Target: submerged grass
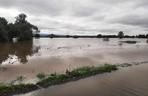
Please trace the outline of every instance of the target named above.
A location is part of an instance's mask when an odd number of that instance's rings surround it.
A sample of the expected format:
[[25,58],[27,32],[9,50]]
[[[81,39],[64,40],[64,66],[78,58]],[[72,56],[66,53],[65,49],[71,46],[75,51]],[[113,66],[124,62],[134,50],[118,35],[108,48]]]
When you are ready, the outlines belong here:
[[36,77],[40,80],[42,80],[47,76],[43,73],[39,73],[39,75],[38,73]]
[[15,94],[25,93],[28,92],[38,89],[38,87],[36,85],[32,84],[20,84],[18,85],[10,85],[12,86],[8,85],[4,85],[0,86],[0,96],[11,96]]
[[40,73],[36,76],[41,80],[35,84],[27,84],[11,85],[0,85],[0,96],[10,96],[14,94],[26,93],[32,91],[37,90],[35,89],[39,89],[39,87],[47,87],[52,85],[61,84],[69,81],[78,80],[82,78],[83,78],[94,75],[103,73],[107,72],[111,72],[116,70],[118,69],[116,65],[105,64],[104,66],[96,67],[88,67],[88,66],[86,67],[78,68],[71,71],[66,70],[65,74],[55,74],[57,73],[52,74],[45,78],[45,75]]
[[42,80],[37,83],[37,85],[41,86],[42,87],[46,87],[57,84],[66,82],[79,79],[90,76],[97,74],[105,73],[106,72],[110,72],[116,70],[117,70],[117,66],[116,65],[112,65],[106,64],[104,66],[96,67],[84,67],[72,70],[73,71],[66,71],[66,73],[64,74],[53,74],[48,77],[47,78]]

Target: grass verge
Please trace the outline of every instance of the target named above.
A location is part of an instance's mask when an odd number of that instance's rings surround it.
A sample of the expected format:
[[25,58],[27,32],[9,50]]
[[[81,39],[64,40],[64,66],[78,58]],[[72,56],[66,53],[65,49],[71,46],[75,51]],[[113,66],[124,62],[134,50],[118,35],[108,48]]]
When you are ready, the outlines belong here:
[[37,83],[37,85],[41,86],[42,87],[46,87],[57,84],[64,83],[70,81],[77,80],[85,77],[92,76],[97,74],[106,73],[104,72],[109,72],[117,70],[117,66],[116,65],[112,65],[106,64],[104,66],[96,67],[84,67],[75,69],[71,71],[66,71],[66,73],[64,74],[52,74],[45,79],[42,80]]
[[77,80],[87,77],[92,76],[98,74],[109,72],[110,72],[114,71],[118,69],[116,65],[105,64],[104,66],[96,67],[84,67],[75,69],[71,71],[66,70],[65,74],[59,74],[53,73],[55,74],[50,74],[48,77],[44,78],[41,77],[46,77],[42,75],[44,74],[38,74],[37,77],[40,78],[41,78],[41,80],[35,84],[27,84],[11,85],[0,85],[0,96],[11,96],[15,94],[20,94],[29,92],[39,89],[40,87],[44,87],[44,88],[48,87],[52,85],[55,85],[65,83],[71,81]]

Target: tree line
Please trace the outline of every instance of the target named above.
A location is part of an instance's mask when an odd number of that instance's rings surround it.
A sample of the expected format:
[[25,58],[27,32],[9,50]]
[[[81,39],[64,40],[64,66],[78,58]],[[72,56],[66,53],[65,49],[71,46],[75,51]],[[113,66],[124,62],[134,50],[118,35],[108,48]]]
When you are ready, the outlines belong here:
[[33,32],[34,31],[39,32],[38,29],[38,27],[30,23],[26,20],[27,16],[26,14],[22,13],[20,14],[16,17],[16,19],[14,23],[8,23],[8,22],[4,17],[0,17],[0,42],[12,42],[13,40],[13,38],[17,38],[19,40],[17,41],[32,40]]

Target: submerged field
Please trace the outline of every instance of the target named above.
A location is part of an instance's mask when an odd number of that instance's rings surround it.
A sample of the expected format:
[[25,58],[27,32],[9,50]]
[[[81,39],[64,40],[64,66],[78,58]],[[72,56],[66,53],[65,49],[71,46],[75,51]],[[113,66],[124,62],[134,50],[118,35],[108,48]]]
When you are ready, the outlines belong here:
[[[35,83],[38,82],[37,74],[41,73],[48,74],[54,73],[61,74],[65,73],[66,70],[72,70],[80,67],[89,66],[100,66],[106,63],[119,65],[122,64],[141,62],[147,62],[148,52],[148,43],[146,43],[146,39],[111,39],[108,41],[104,41],[101,39],[94,38],[92,39],[83,38],[85,39],[70,39],[62,38],[50,39],[44,38],[46,39],[34,39],[33,42],[23,42],[12,44],[0,44],[0,61],[1,65],[0,70],[0,83],[9,83],[15,81],[14,83],[20,83],[17,79],[22,77],[21,83]],[[24,96],[60,96],[57,94],[61,94],[61,96],[67,96],[71,95],[75,93],[76,96],[80,96],[85,94],[84,91],[89,89],[89,84],[91,84],[90,88],[94,86],[94,90],[90,90],[86,92],[87,96],[91,95],[95,96],[99,95],[104,96],[110,96],[104,93],[100,90],[105,90],[111,93],[110,88],[114,91],[117,87],[122,89],[121,86],[114,87],[118,84],[120,85],[122,83],[117,79],[120,77],[128,83],[133,81],[138,82],[142,81],[141,85],[134,83],[124,88],[123,86],[124,91],[118,90],[118,96],[124,93],[128,93],[123,95],[124,96],[138,96],[135,94],[144,94],[139,96],[145,96],[148,94],[144,91],[148,88],[142,84],[145,84],[146,75],[147,63],[143,64],[136,67],[132,67],[124,68],[119,71],[108,74],[101,76],[97,76],[75,82],[79,88],[72,84],[74,83],[66,84],[62,85],[53,87],[46,90],[34,92],[34,93],[27,94]],[[61,89],[61,86],[69,89]],[[135,90],[134,86],[140,87]],[[128,78],[133,76],[134,80]],[[135,75],[141,77],[136,79]],[[72,91],[71,87],[75,89],[75,91]],[[93,83],[97,83],[98,81],[99,86]],[[117,76],[113,74],[121,74]],[[107,79],[108,75],[111,79]],[[102,78],[100,79],[92,79],[94,78]],[[114,79],[114,84],[109,84],[113,82]],[[130,88],[132,92],[127,89]],[[138,72],[134,70],[140,70]],[[141,93],[135,93],[139,91]],[[109,95],[112,96],[117,96],[115,95]],[[99,91],[96,93],[97,89]],[[129,93],[134,93],[131,95]],[[83,90],[76,90],[79,89]],[[68,92],[71,91],[71,93]]]
[[9,96],[17,94],[21,94],[33,91],[39,89],[41,89],[49,87],[55,85],[66,83],[71,81],[75,81],[81,79],[91,76],[99,74],[108,73],[114,71],[116,71],[118,69],[116,65],[105,64],[104,66],[96,67],[90,67],[88,66],[75,69],[71,71],[67,70],[66,71],[64,74],[58,74],[56,73],[45,75],[42,73],[41,75],[41,73],[37,75],[37,76],[39,80],[36,84],[25,84],[21,83],[17,84],[10,84],[12,83],[0,85],[0,96]]

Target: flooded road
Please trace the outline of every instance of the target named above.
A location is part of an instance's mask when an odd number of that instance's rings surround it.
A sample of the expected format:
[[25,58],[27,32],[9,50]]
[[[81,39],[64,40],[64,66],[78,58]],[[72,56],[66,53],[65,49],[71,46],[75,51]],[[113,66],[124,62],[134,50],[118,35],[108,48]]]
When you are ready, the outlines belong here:
[[[47,74],[54,73],[62,73],[66,71],[66,69],[71,70],[75,68],[76,68],[84,66],[99,66],[105,63],[114,64],[118,64],[130,62],[134,62],[147,61],[148,53],[148,44],[146,43],[146,39],[110,39],[110,41],[103,41],[102,39],[94,38],[93,39],[85,38],[74,39],[70,38],[56,38],[52,39],[48,38],[43,38],[41,39],[34,39],[31,43],[30,41],[15,43],[14,44],[2,43],[0,45],[0,81],[1,83],[10,82],[20,76],[23,76],[24,78],[23,82],[28,83],[33,83],[37,80],[36,75],[39,73],[43,73]],[[127,40],[134,40],[138,42],[135,44],[130,44],[121,42],[119,41],[124,41]]]

